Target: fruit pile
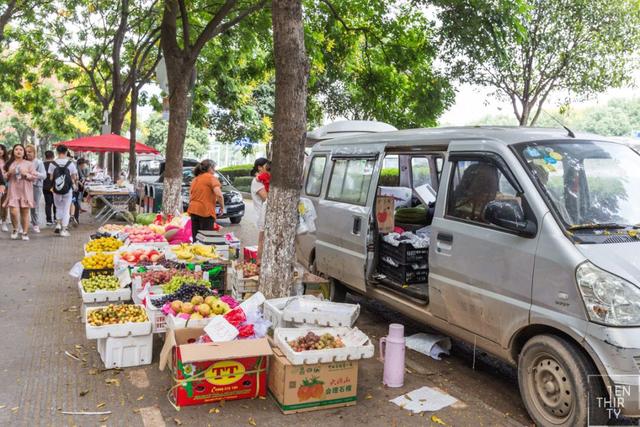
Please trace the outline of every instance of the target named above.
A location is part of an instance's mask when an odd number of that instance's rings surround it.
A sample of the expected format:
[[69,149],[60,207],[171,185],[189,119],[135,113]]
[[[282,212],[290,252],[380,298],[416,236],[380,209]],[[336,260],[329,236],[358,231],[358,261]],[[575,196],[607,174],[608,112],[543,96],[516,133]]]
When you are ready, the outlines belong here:
[[207,287],[211,286],[210,282],[206,280],[188,276],[184,275],[176,275],[171,278],[169,282],[165,283],[162,287],[163,292],[166,294],[171,294],[177,291],[185,285],[195,285]]
[[99,252],[94,255],[86,257],[82,259],[81,263],[84,269],[111,269],[114,267],[113,258],[113,254],[108,254]]
[[164,258],[164,254],[156,249],[136,249],[138,250],[127,251],[121,252],[119,256],[123,260],[131,264],[150,263],[156,263]]
[[195,296],[207,296],[214,295],[214,291],[206,286],[191,284],[186,284],[182,286],[175,292],[163,296],[157,299],[152,299],[151,303],[154,307],[159,308],[169,302],[169,303],[175,300],[186,301],[190,301]]
[[140,277],[142,284],[150,283],[152,286],[164,284],[170,281],[176,275],[191,277],[195,279],[202,279],[202,271],[198,272],[194,272],[189,270],[180,270],[173,268],[168,270],[156,271],[134,272],[132,275],[133,278]]
[[242,265],[243,273],[243,277],[251,277],[260,275],[259,271],[259,267],[257,264],[250,262],[246,262]]
[[124,231],[128,236],[130,243],[139,243],[162,242],[166,242],[164,236],[158,234],[146,226],[125,226]]
[[201,295],[195,295],[187,303],[177,299],[172,301],[169,306],[171,310],[169,313],[177,315],[181,314],[186,315],[191,319],[201,319],[213,317],[217,315],[224,315],[232,309],[227,304],[215,296],[202,297]]
[[172,247],[171,249],[176,256],[179,260],[190,261],[197,258],[214,259],[218,257],[214,245],[190,244],[181,244]]
[[115,233],[123,231],[125,227],[123,225],[111,224],[106,224],[102,226],[97,230],[101,233]]
[[90,293],[96,292],[98,290],[114,291],[119,289],[120,285],[119,281],[115,276],[111,275],[99,275],[94,274],[89,278],[81,280],[81,284],[85,292]]
[[326,333],[320,336],[310,331],[305,336],[299,337],[294,340],[287,342],[295,352],[299,352],[313,350],[318,350],[340,348],[346,347],[340,337],[334,337],[331,333]]
[[92,240],[87,243],[85,248],[87,252],[112,252],[117,250],[123,245],[122,241],[116,238],[108,236],[110,237],[102,237]]
[[103,308],[97,309],[90,311],[87,318],[87,322],[92,326],[100,326],[116,324],[122,324],[132,322],[146,322],[148,319],[146,312],[142,306],[127,304],[117,305],[111,304]]

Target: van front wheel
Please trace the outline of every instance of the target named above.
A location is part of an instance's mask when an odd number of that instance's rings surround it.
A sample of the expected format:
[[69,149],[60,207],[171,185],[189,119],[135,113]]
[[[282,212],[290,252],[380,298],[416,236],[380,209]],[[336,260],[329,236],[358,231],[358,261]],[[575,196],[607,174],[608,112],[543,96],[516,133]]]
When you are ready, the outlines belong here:
[[606,425],[606,411],[598,405],[598,397],[606,396],[601,379],[592,363],[576,345],[560,337],[552,335],[541,335],[532,338],[526,343],[519,356],[518,371],[519,388],[526,408],[536,425],[548,427],[587,425]]

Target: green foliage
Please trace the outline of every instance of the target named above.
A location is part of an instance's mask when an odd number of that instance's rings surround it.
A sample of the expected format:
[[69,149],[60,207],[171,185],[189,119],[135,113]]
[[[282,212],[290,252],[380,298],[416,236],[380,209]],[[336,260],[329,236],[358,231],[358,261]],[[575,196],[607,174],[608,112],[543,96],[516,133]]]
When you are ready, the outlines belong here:
[[[150,116],[146,122],[141,124],[142,138],[144,143],[153,147],[163,153],[166,148],[168,132],[168,122],[164,120],[161,115],[156,113]],[[199,128],[190,123],[188,123],[187,132],[185,140],[184,151],[186,157],[194,157],[198,159],[205,155],[208,150],[209,144],[209,137],[207,129]]]
[[381,172],[378,185],[381,186],[399,186],[399,170],[396,168],[384,168]]
[[632,72],[633,56],[640,42],[640,4],[634,0],[514,0],[431,0],[439,9],[438,16],[441,23],[442,45],[446,47],[445,62],[450,64],[450,73],[463,81],[495,88],[497,94],[512,102],[515,115],[520,125],[534,124],[549,94],[553,91],[563,90],[575,98],[603,91],[610,87],[616,87],[628,82]]
[[220,172],[232,180],[237,177],[247,177],[245,176],[251,177],[251,172],[253,168],[253,164],[244,164],[242,165],[238,165],[225,167],[220,169]]
[[245,187],[250,186],[254,178],[251,176],[238,176],[233,179],[233,182],[234,186],[240,186]]

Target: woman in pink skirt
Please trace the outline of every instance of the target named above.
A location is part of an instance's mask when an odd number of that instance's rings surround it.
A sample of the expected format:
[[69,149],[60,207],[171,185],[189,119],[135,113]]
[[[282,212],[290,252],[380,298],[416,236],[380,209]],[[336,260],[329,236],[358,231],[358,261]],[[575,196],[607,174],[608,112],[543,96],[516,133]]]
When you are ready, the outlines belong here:
[[11,239],[16,240],[18,237],[18,230],[20,224],[22,227],[22,240],[29,240],[28,234],[30,219],[30,209],[34,207],[33,186],[33,181],[38,178],[33,163],[25,159],[25,149],[23,145],[18,144],[13,147],[10,159],[4,166],[5,179],[9,182],[7,196],[3,206],[9,208],[13,230],[11,234]]

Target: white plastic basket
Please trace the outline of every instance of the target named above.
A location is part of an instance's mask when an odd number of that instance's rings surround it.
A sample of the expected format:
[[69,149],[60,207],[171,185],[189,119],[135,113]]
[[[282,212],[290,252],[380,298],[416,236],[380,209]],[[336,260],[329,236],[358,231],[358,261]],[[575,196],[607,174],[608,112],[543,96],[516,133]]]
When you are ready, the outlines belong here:
[[[349,328],[345,327],[333,328],[304,328],[277,328],[274,333],[274,337],[276,344],[283,352],[289,361],[295,365],[325,363],[339,361],[364,359],[373,357],[374,353],[374,347],[369,338],[361,331],[357,328]],[[336,337],[340,337],[346,346],[342,348],[315,350],[296,352],[291,348],[288,342],[305,335],[310,331],[318,335],[329,333]]]
[[98,339],[97,344],[97,348],[106,369],[119,368],[147,365],[152,362],[153,346],[153,334],[139,336],[113,337]]
[[110,302],[123,301],[127,301],[131,300],[131,289],[127,287],[125,288],[121,288],[115,291],[99,290],[95,292],[85,292],[83,287],[81,281],[78,281],[78,286],[80,294],[84,303]]
[[305,298],[293,297],[286,303],[282,309],[282,320],[288,322],[329,327],[351,327],[355,324],[360,312],[360,306],[356,304],[337,303],[323,300]]
[[147,314],[152,324],[152,333],[166,333],[166,315],[162,312],[161,308],[157,308],[151,304],[151,299],[147,297],[146,302],[146,306]]
[[[263,305],[263,316],[272,323],[272,328],[274,329],[279,327],[284,328],[293,328],[299,326],[303,326],[295,323],[283,320],[283,314],[282,310],[284,309],[288,302],[295,298],[300,298],[298,297],[286,297],[282,298],[277,298],[266,300]],[[314,300],[318,300],[314,295],[303,295],[302,298]]]
[[[97,339],[110,337],[114,337],[137,336],[150,334],[152,326],[150,321],[142,322],[130,322],[121,324],[117,324],[100,326],[92,326],[86,321],[91,311],[105,307],[104,304],[103,306],[87,308],[84,316],[85,320],[85,327],[87,339]],[[144,309],[145,307],[140,305],[140,307]]]

